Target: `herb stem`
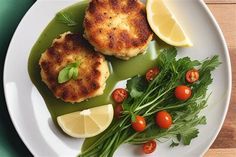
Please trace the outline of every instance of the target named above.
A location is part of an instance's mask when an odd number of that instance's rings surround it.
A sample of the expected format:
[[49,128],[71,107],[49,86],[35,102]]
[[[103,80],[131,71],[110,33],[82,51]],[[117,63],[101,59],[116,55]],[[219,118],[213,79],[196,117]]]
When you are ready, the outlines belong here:
[[161,97],[167,93],[171,90],[173,89],[171,88],[167,90],[161,94],[153,100],[148,103],[145,104],[141,106],[136,108],[134,111],[136,112],[151,105],[154,103],[156,102],[154,101],[156,101],[161,98]]

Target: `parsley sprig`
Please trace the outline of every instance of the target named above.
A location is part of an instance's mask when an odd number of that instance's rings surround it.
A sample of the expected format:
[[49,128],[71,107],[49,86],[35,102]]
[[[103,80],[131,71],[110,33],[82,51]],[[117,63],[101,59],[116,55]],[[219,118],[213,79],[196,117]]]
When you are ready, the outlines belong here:
[[[159,140],[163,138],[172,139],[171,147],[176,146],[182,143],[184,145],[189,145],[193,139],[197,137],[199,132],[197,126],[202,124],[206,124],[206,120],[205,116],[200,116],[198,113],[206,107],[208,98],[207,91],[208,87],[212,82],[211,72],[220,64],[218,56],[214,56],[210,59],[207,59],[202,62],[195,60],[193,61],[188,57],[176,59],[177,51],[175,48],[170,48],[166,49],[162,49],[160,54],[158,57],[157,65],[161,70],[160,74],[150,83],[148,85],[143,76],[136,76],[127,81],[127,88],[131,96],[122,104],[124,110],[120,119],[113,122],[109,128],[88,148],[81,153],[78,157],[89,157],[94,156],[107,157],[111,157],[119,146],[124,143],[137,144],[141,144],[154,139]],[[173,120],[173,124],[168,130],[156,127],[155,120],[155,113],[162,110],[167,110],[172,116]],[[181,84],[185,84],[192,88],[192,94],[191,98],[184,102],[176,99],[173,94],[176,86]],[[131,126],[131,120],[134,115],[140,115],[146,118],[147,128],[142,132],[135,132]],[[188,84],[185,80],[185,73],[191,68],[199,68],[200,77],[199,81],[193,84]]]

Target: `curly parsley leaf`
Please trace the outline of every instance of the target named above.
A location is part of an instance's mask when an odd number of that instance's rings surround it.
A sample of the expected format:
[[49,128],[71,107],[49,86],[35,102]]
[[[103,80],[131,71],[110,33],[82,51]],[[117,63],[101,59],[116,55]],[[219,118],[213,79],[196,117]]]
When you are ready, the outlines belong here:
[[172,140],[172,142],[170,146],[171,147],[175,147],[179,145],[179,143]]
[[180,133],[181,138],[184,145],[189,145],[192,139],[197,137],[199,132],[198,129],[194,128],[190,128],[192,129],[186,129],[186,131]]
[[147,83],[143,77],[139,76],[136,76],[127,81],[127,88],[129,92],[131,97],[134,98],[136,98],[142,95],[145,91],[147,87]]

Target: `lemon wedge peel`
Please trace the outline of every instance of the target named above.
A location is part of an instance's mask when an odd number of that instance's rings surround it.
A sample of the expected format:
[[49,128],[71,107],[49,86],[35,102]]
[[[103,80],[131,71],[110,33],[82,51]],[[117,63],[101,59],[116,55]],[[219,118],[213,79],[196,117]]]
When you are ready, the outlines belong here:
[[[105,105],[92,108],[67,114],[57,117],[57,120],[58,124],[65,133],[73,137],[78,138],[83,138],[92,137],[97,135],[104,131],[111,123],[112,122],[114,113],[112,104],[107,104],[109,105]],[[92,116],[96,116],[100,118],[101,119],[97,119]]]
[[[174,15],[165,4],[164,0],[147,0],[146,10],[147,12],[147,19],[149,24],[151,28],[158,37],[162,40],[171,45],[176,46],[190,47],[194,45],[193,44],[179,23]],[[169,32],[162,32],[160,31],[160,27],[164,27],[167,26],[168,28],[168,22],[171,23],[172,21],[171,29],[165,29],[167,28],[162,29]],[[178,38],[180,36],[184,37],[183,38],[183,40],[177,41],[173,40],[175,39],[170,38],[174,36]],[[159,10],[160,12],[157,11]],[[156,19],[153,18],[155,17]],[[156,12],[155,10],[156,8]]]

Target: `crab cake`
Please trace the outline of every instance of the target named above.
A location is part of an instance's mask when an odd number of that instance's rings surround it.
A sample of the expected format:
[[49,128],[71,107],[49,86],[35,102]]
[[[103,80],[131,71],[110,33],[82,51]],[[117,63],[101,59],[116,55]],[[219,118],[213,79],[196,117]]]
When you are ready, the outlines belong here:
[[[63,101],[72,103],[76,102],[80,102],[89,98],[97,96],[103,94],[103,90],[105,89],[106,81],[109,75],[109,71],[107,62],[104,57],[104,56],[94,51],[88,43],[83,39],[81,35],[77,34],[73,34],[69,32],[63,34],[58,38],[53,40],[52,46],[45,51],[42,55],[40,59],[39,64],[41,68],[41,73],[42,81],[44,82],[57,98],[61,98]],[[71,79],[64,83],[58,83],[58,78],[59,72],[63,69],[68,65],[73,63],[80,61],[80,65],[78,65],[78,75],[77,79]]]
[[153,34],[148,24],[146,17],[145,8],[144,4],[137,0],[92,0],[89,5],[86,11],[84,22],[84,26],[85,30],[84,33],[84,37],[94,46],[96,50],[106,55],[113,55],[121,59],[125,59],[126,60],[137,55],[145,50],[149,43],[152,39]]

